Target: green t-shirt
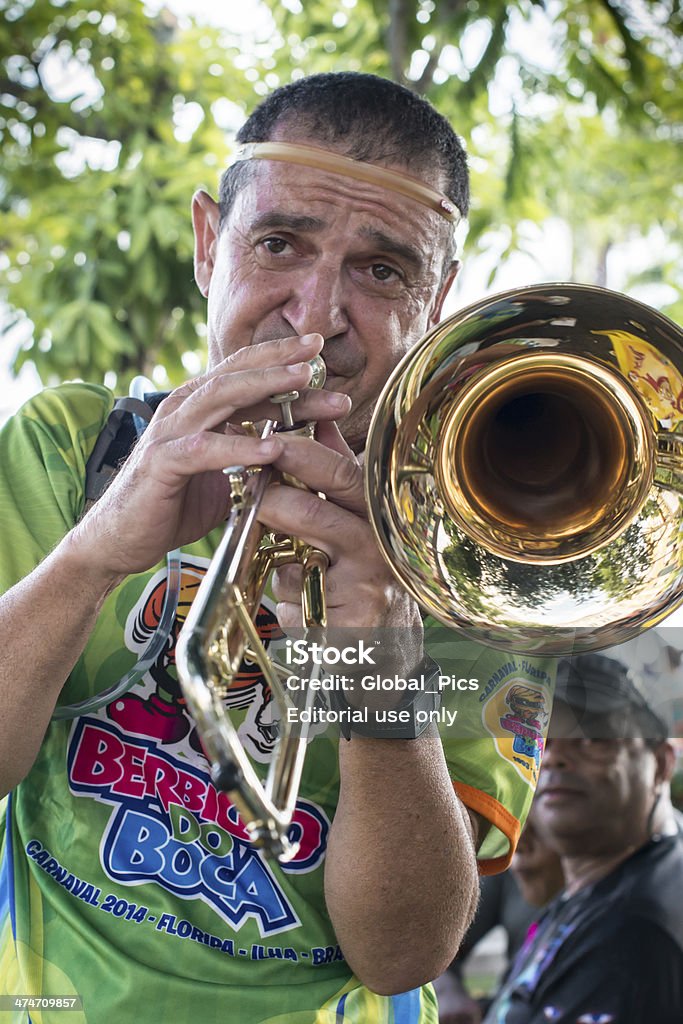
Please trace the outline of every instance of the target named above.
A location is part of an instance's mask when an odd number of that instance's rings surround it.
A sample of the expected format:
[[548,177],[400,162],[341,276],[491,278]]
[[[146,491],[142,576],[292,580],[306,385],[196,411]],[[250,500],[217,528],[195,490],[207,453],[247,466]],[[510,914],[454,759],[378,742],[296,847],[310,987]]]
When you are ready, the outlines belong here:
[[[0,1021],[27,1021],[26,1008],[9,1009],[9,997],[43,997],[43,1008],[34,1003],[29,1018],[37,1024],[64,1024],[63,1010],[49,1007],[49,999],[80,996],[83,1008],[67,1017],[71,1024],[118,1021],[259,1024],[436,1024],[437,1011],[431,986],[389,998],[372,994],[353,977],[337,943],[323,897],[323,867],[327,836],[338,798],[337,739],[327,731],[310,741],[293,827],[301,846],[287,865],[267,860],[249,842],[230,798],[216,792],[175,675],[175,640],[217,540],[214,535],[182,551],[180,594],[173,627],[161,654],[130,691],[72,720],[52,720],[32,770],[6,801],[0,865]],[[505,865],[534,791],[552,688],[550,665],[475,648],[428,624],[429,650],[442,666],[479,679],[477,692],[452,696],[477,728],[457,737],[444,730],[444,746],[454,784],[463,801],[493,823],[480,855],[484,871]],[[0,587],[3,591],[28,574],[74,524],[83,508],[86,462],[114,401],[105,388],[69,383],[36,396],[0,433]],[[59,705],[70,704],[107,690],[135,666],[156,631],[166,588],[166,566],[128,578],[106,601],[89,642],[62,691]],[[257,667],[245,665],[226,702],[258,774],[265,775],[275,740],[270,693]],[[279,632],[271,601],[264,599],[257,625],[264,639]],[[526,714],[515,718],[514,697],[524,689]]]

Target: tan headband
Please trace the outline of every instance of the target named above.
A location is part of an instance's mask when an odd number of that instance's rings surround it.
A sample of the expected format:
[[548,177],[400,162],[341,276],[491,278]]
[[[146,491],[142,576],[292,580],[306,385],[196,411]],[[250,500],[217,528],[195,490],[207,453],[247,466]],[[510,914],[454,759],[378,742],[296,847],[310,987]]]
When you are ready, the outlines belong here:
[[234,162],[255,159],[267,159],[305,165],[384,187],[415,200],[435,211],[451,223],[457,224],[462,216],[456,206],[443,194],[408,175],[379,166],[340,155],[334,152],[304,145],[274,142],[243,144],[237,149]]

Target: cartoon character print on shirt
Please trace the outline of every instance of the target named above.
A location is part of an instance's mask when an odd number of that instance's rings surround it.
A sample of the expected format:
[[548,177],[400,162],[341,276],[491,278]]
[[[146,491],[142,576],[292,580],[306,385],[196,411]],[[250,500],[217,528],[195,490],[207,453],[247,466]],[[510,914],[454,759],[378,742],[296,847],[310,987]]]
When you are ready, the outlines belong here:
[[[179,744],[187,738],[193,751],[203,754],[199,737],[187,710],[175,669],[175,653],[178,636],[186,620],[188,611],[208,566],[207,559],[186,559],[182,562],[181,583],[177,608],[172,627],[163,650],[143,679],[144,691],[136,688],[108,706],[108,717],[129,732],[155,740],[165,745]],[[269,762],[275,742],[275,731],[272,719],[272,695],[257,664],[246,656],[224,702],[228,708],[246,710],[246,715],[238,730],[240,739],[250,756],[262,763]],[[125,632],[125,642],[129,649],[140,654],[146,649],[160,621],[167,586],[165,569],[153,576],[137,603],[128,616]],[[284,636],[272,609],[262,602],[256,618],[257,631],[266,649],[271,642]]]
[[[208,765],[174,671],[176,642],[209,560],[185,558],[181,567],[181,584],[176,615],[163,651],[137,686],[106,708],[75,720],[69,739],[67,758],[70,788],[74,794],[112,807],[100,844],[101,866],[111,880],[123,886],[156,885],[186,900],[202,901],[237,931],[248,921],[253,921],[263,937],[296,928],[301,922],[275,873],[252,842],[228,793],[218,792],[211,782]],[[244,662],[226,701],[235,710],[247,711],[238,733],[248,753],[265,762],[276,740],[269,716],[271,697],[257,666]],[[324,856],[330,821],[321,806],[299,797],[289,831],[290,840],[299,844],[296,854],[283,870],[288,873],[309,872],[318,867]],[[145,650],[161,616],[167,577],[164,569],[153,575],[126,620],[125,643],[139,655]],[[256,628],[266,644],[282,634],[272,609],[261,607]]]
[[539,767],[543,745],[543,727],[548,718],[545,706],[545,698],[542,692],[531,686],[518,684],[511,687],[504,699],[510,710],[500,721],[501,727],[514,733],[513,751],[535,759],[537,769]]
[[484,689],[480,699],[483,703],[482,714],[484,725],[493,738],[499,755],[512,764],[517,772],[533,788],[537,784],[545,741],[545,733],[548,725],[552,691],[550,678],[544,670],[530,667],[512,660],[495,673]]

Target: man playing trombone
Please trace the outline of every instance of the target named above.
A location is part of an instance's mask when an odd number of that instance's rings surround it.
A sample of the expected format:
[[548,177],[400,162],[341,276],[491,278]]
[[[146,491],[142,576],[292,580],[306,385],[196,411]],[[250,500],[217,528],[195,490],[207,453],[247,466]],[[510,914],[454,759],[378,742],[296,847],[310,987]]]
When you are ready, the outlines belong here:
[[[432,726],[408,740],[378,731],[338,743],[323,738],[305,769],[296,817],[300,852],[287,864],[267,863],[251,844],[228,797],[215,789],[175,677],[175,639],[216,543],[229,501],[224,467],[269,465],[307,485],[271,487],[260,506],[259,519],[270,531],[299,537],[326,554],[330,627],[423,632],[419,608],[386,567],[366,518],[361,462],[374,402],[393,367],[437,320],[457,270],[453,227],[469,206],[463,147],[444,118],[407,90],[369,75],[319,75],[284,86],[261,104],[237,136],[244,148],[223,177],[218,203],[201,191],[193,198],[197,284],[208,301],[208,370],[166,397],[113,482],[84,515],[86,465],[114,398],[100,386],[68,385],[44,393],[26,406],[2,434],[3,585],[2,789],[9,794],[1,869],[6,912],[0,919],[0,976],[8,996],[82,998],[83,1020],[282,1022],[436,1021],[435,1000],[426,984],[449,965],[475,909],[477,865],[492,871],[508,862],[534,787],[535,761],[492,734],[447,745]],[[229,696],[250,756],[261,765],[268,757],[267,688],[253,672]],[[287,565],[276,572],[261,621],[272,634],[301,624],[300,568]],[[481,701],[501,701],[498,718],[511,716],[504,694],[525,685],[549,701],[549,687],[501,654],[479,679]],[[317,422],[316,439],[256,436],[239,425],[274,416],[272,396],[294,390],[296,419]],[[175,615],[150,663],[143,659],[164,618],[167,552],[178,551]],[[329,374],[324,390],[310,390],[311,360],[322,352]],[[125,693],[113,685],[140,664],[139,678]],[[82,705],[76,718],[52,718],[56,707]],[[405,672],[424,664],[420,641]],[[98,707],[96,695],[114,687],[110,702]]]

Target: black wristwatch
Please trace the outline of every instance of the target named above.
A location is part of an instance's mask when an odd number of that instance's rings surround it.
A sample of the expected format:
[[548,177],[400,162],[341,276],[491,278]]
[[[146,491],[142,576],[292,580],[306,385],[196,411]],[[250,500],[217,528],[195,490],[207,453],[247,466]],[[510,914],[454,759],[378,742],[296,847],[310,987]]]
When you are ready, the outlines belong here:
[[341,712],[348,709],[352,713],[361,711],[365,720],[353,721],[350,716],[340,716],[339,725],[341,735],[348,741],[352,735],[375,738],[417,739],[437,718],[441,702],[438,680],[441,673],[440,667],[430,656],[426,655],[410,674],[411,678],[423,677],[423,685],[420,689],[408,690],[397,705],[380,713],[383,720],[377,720],[377,713],[368,709],[354,708],[347,702],[343,689],[334,689],[327,693],[331,710]]

